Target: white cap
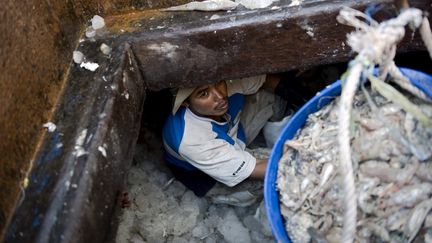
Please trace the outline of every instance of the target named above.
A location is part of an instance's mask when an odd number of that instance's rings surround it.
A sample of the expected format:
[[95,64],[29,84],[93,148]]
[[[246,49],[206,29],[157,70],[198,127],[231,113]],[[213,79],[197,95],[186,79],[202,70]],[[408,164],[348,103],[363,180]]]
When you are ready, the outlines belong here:
[[180,107],[183,102],[190,96],[195,89],[197,87],[193,87],[189,88],[180,88],[177,92],[172,110],[172,114],[175,115],[175,114]]

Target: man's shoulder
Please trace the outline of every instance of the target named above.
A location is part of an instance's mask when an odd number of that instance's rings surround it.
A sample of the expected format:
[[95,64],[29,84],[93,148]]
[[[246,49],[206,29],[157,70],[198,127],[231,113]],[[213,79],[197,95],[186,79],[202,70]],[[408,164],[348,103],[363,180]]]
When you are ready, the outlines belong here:
[[164,132],[166,130],[177,129],[179,126],[183,126],[185,110],[181,108],[175,113],[177,114],[170,114],[165,122],[164,129],[163,127]]
[[183,136],[184,126],[184,109],[179,109],[175,115],[171,114],[168,117],[163,127],[162,135],[164,142],[172,147],[178,147],[180,142],[181,142]]
[[248,77],[240,79],[226,81],[227,85],[228,94],[229,96],[233,94],[238,93],[244,94],[246,95],[256,93],[266,80],[266,75],[257,75],[259,76]]
[[167,120],[164,126],[163,131],[163,138],[166,140],[171,139],[171,140],[175,139],[177,144],[178,143],[184,140],[191,140],[196,141],[205,137],[211,136],[211,129],[212,125],[210,121],[199,119],[186,109],[182,108],[174,115],[170,115]]

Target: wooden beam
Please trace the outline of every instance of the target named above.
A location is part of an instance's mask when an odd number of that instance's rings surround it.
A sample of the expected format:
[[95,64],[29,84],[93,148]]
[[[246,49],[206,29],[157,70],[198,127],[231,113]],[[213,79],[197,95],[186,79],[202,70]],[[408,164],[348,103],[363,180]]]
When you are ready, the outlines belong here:
[[[29,183],[21,201],[17,206],[5,238],[5,242],[103,242],[110,239],[115,229],[112,218],[118,208],[116,199],[123,186],[126,172],[130,165],[138,133],[146,89],[157,90],[170,87],[182,87],[213,82],[221,79],[242,77],[264,73],[272,73],[349,60],[354,55],[344,43],[346,35],[351,29],[336,22],[335,18],[342,5],[361,9],[377,1],[328,1],[304,2],[300,7],[288,7],[288,0],[280,0],[280,9],[249,10],[241,9],[230,12],[206,13],[198,12],[168,13],[155,10],[107,18],[107,34],[94,40],[87,39],[77,48],[86,55],[88,61],[96,62],[101,66],[93,73],[75,64],[71,64],[68,82],[53,121],[57,127],[55,131],[47,134],[41,146],[28,179]],[[420,41],[408,38],[401,46],[402,51],[424,49]],[[109,56],[103,55],[98,49],[103,42],[112,47],[113,51]],[[414,1],[420,8],[431,10],[424,1]],[[391,16],[391,12],[380,13],[381,19]],[[211,20],[213,14],[218,14],[220,18]],[[388,4],[393,1],[383,0],[378,2]],[[391,11],[391,6],[387,6],[387,11]]]
[[[112,35],[116,38],[130,41],[133,50],[140,64],[140,69],[149,89],[154,90],[170,87],[192,86],[216,81],[228,78],[236,78],[266,73],[273,73],[325,64],[349,61],[354,55],[345,41],[347,33],[351,32],[353,28],[337,23],[336,17],[342,7],[346,6],[362,10],[370,5],[379,3],[385,6],[375,17],[381,20],[396,16],[398,11],[391,0],[374,1],[370,0],[324,1],[305,1],[300,6],[290,7],[289,2],[281,0],[277,9],[249,10],[242,9],[229,12],[208,13],[204,12],[188,12],[172,13],[153,11],[151,15],[142,13],[108,18],[108,25]],[[414,39],[406,38],[398,50],[402,52],[425,49],[417,33]],[[412,1],[412,5],[428,11],[432,7],[424,1]],[[220,18],[213,19],[216,13]]]
[[47,134],[34,162],[32,171],[28,178],[29,184],[22,196],[22,202],[18,204],[5,236],[5,242],[106,242],[116,230],[116,225],[113,220],[113,215],[120,210],[117,199],[125,184],[126,173],[130,166],[140,126],[140,121],[145,93],[141,76],[129,45],[125,43],[116,47],[110,59],[97,51],[102,42],[89,42],[82,45],[79,49],[85,53],[88,61],[96,62],[101,66],[93,73],[73,63],[66,89],[52,122],[56,125],[56,130]]

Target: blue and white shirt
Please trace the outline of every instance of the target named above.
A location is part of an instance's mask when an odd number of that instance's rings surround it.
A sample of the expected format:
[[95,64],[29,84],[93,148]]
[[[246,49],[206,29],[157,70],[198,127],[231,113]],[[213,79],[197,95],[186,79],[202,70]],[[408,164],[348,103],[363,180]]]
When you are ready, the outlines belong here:
[[256,159],[249,153],[245,151],[246,145],[246,139],[240,121],[241,111],[244,104],[244,98],[243,94],[252,94],[258,91],[266,79],[265,75],[247,78],[236,81],[227,81],[228,96],[228,110],[225,116],[225,122],[217,122],[209,118],[197,116],[189,109],[185,107],[181,107],[174,115],[170,115],[165,124],[163,131],[163,138],[165,150],[165,158],[169,163],[188,170],[195,170],[199,169],[215,179],[229,186],[234,186],[250,176],[255,167]]

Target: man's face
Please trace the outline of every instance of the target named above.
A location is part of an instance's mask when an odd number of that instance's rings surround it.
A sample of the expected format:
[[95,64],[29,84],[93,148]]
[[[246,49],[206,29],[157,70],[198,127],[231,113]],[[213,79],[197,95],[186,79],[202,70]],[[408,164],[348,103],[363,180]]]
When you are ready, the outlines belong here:
[[227,112],[228,108],[227,87],[225,81],[221,81],[215,84],[202,85],[196,88],[189,97],[185,104],[193,112],[197,115],[210,118],[219,121],[222,115],[223,115]]

